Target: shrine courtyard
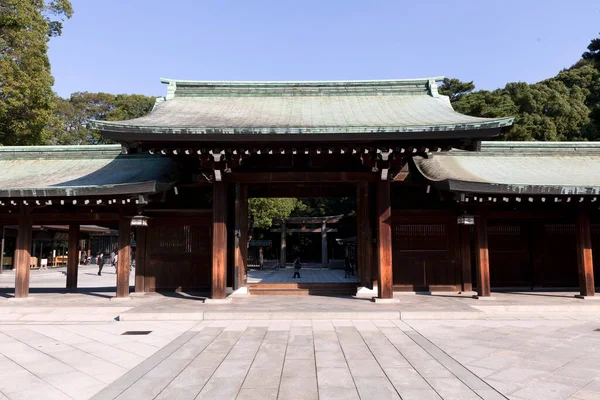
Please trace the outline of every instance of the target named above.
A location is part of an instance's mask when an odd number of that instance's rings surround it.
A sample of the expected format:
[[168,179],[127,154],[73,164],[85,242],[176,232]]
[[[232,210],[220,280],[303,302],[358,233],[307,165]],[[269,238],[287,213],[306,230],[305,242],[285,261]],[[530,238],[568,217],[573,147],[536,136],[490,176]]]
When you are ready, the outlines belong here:
[[[360,399],[600,399],[600,302],[581,302],[569,292],[537,292],[493,293],[494,301],[482,302],[460,294],[397,295],[398,304],[376,304],[359,296],[234,296],[231,304],[206,304],[201,296],[183,294],[164,295],[152,293],[114,301],[114,272],[107,270],[94,284],[99,288],[81,288],[79,293],[59,292],[43,288],[58,285],[66,278],[57,270],[43,276],[32,274],[30,298],[14,300],[10,292],[5,291],[0,299],[0,366],[4,374],[0,382],[0,399],[54,399]],[[81,276],[93,268],[81,266]],[[82,287],[92,280],[88,280],[80,276]]]

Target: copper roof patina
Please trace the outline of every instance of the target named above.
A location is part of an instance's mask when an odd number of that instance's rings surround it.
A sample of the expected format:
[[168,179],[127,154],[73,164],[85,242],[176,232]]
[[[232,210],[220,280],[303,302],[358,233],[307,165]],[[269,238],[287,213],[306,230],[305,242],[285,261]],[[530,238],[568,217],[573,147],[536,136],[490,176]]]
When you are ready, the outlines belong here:
[[121,145],[96,145],[94,146],[45,146],[23,147],[0,147],[0,198],[76,196],[148,194],[166,189],[174,182],[176,169],[172,160],[166,157],[143,155],[121,155]]
[[211,82],[162,79],[168,86],[167,97],[158,100],[152,112],[143,117],[126,121],[91,121],[89,126],[104,132],[218,136],[234,134],[369,134],[395,133],[400,140],[405,135],[416,132],[432,132],[473,131],[496,129],[490,136],[498,135],[500,128],[511,125],[514,118],[480,118],[463,115],[454,111],[447,96],[438,95],[436,82],[442,77],[408,80],[301,82]]
[[422,175],[442,188],[452,191],[473,193],[524,194],[589,195],[600,195],[600,143],[572,142],[483,142],[481,151],[473,152],[454,150],[446,153],[434,154],[427,157],[415,157],[414,161],[417,168]]

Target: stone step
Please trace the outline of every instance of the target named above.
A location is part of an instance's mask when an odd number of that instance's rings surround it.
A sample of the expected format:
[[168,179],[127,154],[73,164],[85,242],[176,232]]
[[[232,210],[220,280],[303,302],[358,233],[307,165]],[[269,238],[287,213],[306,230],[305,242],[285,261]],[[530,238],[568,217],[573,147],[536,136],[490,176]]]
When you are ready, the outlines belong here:
[[250,295],[356,295],[357,285],[353,283],[269,283],[248,284],[248,290]]

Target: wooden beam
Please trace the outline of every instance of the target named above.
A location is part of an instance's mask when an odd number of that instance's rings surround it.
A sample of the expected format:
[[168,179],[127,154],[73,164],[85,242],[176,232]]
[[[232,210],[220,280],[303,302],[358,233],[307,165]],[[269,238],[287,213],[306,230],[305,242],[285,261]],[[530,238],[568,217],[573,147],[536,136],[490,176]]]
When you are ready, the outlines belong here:
[[381,299],[393,299],[393,293],[392,258],[392,241],[391,218],[391,207],[390,184],[387,180],[385,181],[377,181],[376,187],[377,189],[377,219],[378,269],[379,273],[378,282],[378,297]]
[[[292,228],[288,229],[286,226],[286,232],[291,233],[320,233],[323,231],[322,228]],[[327,228],[326,227],[325,232],[329,233],[333,233],[338,232],[338,229],[332,228]],[[269,230],[271,231],[269,232],[281,232],[281,228],[273,228]]]
[[476,217],[475,226],[475,240],[477,279],[477,292],[479,297],[487,297],[491,296],[489,265],[489,255],[487,231],[487,216],[484,211],[478,216]]
[[246,267],[247,257],[248,235],[248,195],[247,185],[243,184],[235,184],[235,216],[234,267],[234,271],[238,271],[234,278],[234,289],[237,289],[246,285]]
[[580,207],[577,212],[576,230],[577,250],[578,267],[579,271],[580,293],[581,296],[595,296],[594,275],[591,238],[590,229],[590,219],[589,210]]
[[32,240],[32,223],[30,209],[28,208],[23,208],[19,218],[18,233],[14,255],[13,265],[16,271],[15,278],[15,298],[25,298],[29,295],[30,272],[30,264]]
[[135,273],[135,293],[142,293],[146,291],[145,285],[146,263],[146,247],[147,227],[136,227],[136,232]]
[[357,184],[356,204],[357,210],[357,230],[358,234],[357,241],[357,252],[358,272],[361,285],[368,288],[373,289],[373,284],[371,270],[372,252],[371,254],[372,244],[372,237],[370,216],[369,193],[369,184],[365,182]]
[[121,214],[119,218],[118,250],[117,271],[117,288],[116,297],[121,298],[125,298],[129,296],[129,286],[130,264],[130,236],[131,232],[130,219],[123,214]]
[[68,250],[67,271],[66,288],[72,290],[77,288],[78,274],[79,259],[78,248],[80,232],[80,226],[77,224],[69,224],[68,243]]
[[267,172],[248,173],[234,172],[223,176],[224,181],[235,183],[312,183],[334,182],[338,183],[343,182],[352,182],[375,181],[379,179],[379,175],[371,172],[279,172],[275,173]]
[[[45,214],[41,213],[35,213],[31,215],[33,222],[37,223],[60,222],[61,224],[70,223],[78,223],[82,224],[96,222],[115,222],[119,220],[119,213],[87,213],[83,212],[79,213],[75,212],[57,212]],[[130,215],[134,215],[134,210],[132,210]]]
[[472,278],[471,255],[471,246],[469,226],[465,225],[459,225],[460,247],[460,254],[462,277],[462,291],[467,292],[472,291]]
[[213,187],[213,230],[212,253],[213,260],[212,263],[212,288],[211,297],[214,299],[224,299],[226,296],[227,260],[227,184],[224,182],[214,182]]

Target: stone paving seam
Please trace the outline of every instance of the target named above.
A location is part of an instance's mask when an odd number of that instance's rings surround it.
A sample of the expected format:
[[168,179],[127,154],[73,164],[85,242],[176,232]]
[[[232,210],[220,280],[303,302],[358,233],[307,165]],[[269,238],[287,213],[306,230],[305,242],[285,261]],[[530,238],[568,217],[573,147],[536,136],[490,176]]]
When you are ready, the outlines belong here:
[[[289,340],[291,332],[291,329],[287,331],[286,345],[286,349],[285,349],[283,361],[281,370],[280,375],[279,384],[277,390],[277,399],[279,398],[281,387],[281,383],[283,379],[283,375],[285,366],[285,360],[287,355],[289,344]],[[314,332],[313,334],[313,347],[314,345]],[[317,385],[317,389],[318,391],[318,387]]]
[[[154,398],[159,397],[162,392],[192,363],[209,345],[213,343],[223,330],[217,334],[199,351],[197,355],[186,364],[169,382]],[[188,342],[184,343],[175,350],[170,355],[174,354],[175,352],[197,336],[201,334],[206,334],[206,332],[200,331],[188,331],[189,333],[194,332],[195,334]],[[165,357],[166,360],[169,356]],[[156,365],[158,366],[160,364],[160,363]]]
[[[260,345],[264,342],[264,338],[265,338],[268,331],[268,328],[266,328],[262,337],[260,343],[256,350],[253,357],[252,356],[252,361],[249,366],[247,371],[237,392],[235,397],[237,398],[239,395],[241,391],[249,373],[252,367],[252,366],[256,359],[256,355],[257,355],[260,349]],[[249,328],[247,326],[244,331]]]
[[[111,383],[91,398],[91,400],[95,400],[106,399],[104,392],[120,391],[119,395],[126,390],[138,380],[184,344],[193,338],[198,332],[192,332],[186,331],[171,342],[122,376]],[[111,397],[113,400],[118,396]]]
[[[334,332],[335,334],[341,350],[344,357],[344,361],[352,379],[352,381],[358,397],[360,398],[358,399],[362,399],[362,398],[359,391],[358,392],[358,387],[356,383],[355,378],[351,371],[348,361],[346,357],[346,352],[345,352],[340,340],[336,327],[334,325]],[[315,364],[316,362],[316,353],[315,355]]]
[[456,364],[461,369],[468,374],[469,379],[475,379],[490,389],[500,394],[503,398],[508,398],[484,380],[480,378],[459,362],[421,334],[416,330],[404,333],[409,337],[424,350],[433,357],[451,373],[471,390],[480,397],[475,388],[471,388],[472,384],[465,382],[465,376],[461,377],[457,375],[453,368],[449,368],[446,364],[447,362]]
[[[244,331],[240,331],[240,335],[237,338],[235,342],[228,351],[223,358],[216,367],[210,376],[206,381],[196,396],[196,398],[198,398],[206,386],[210,381],[213,377],[216,372],[222,364],[227,358],[227,357],[231,352],[233,349],[237,344],[243,335]],[[201,331],[197,333],[199,334],[203,331]],[[217,337],[221,336],[219,334]]]
[[[381,365],[379,361],[368,344],[361,332],[355,327],[356,330],[375,361],[382,371],[386,378],[394,389],[400,398],[401,399],[403,398],[398,390],[393,384],[386,371],[385,370]],[[373,324],[375,327],[378,333],[380,333],[382,336],[386,336],[379,330],[379,327],[374,324]],[[405,360],[407,359],[403,356]]]
[[[28,372],[43,382],[44,382],[66,396],[68,398],[74,398],[69,395],[51,383],[47,381],[38,375],[22,365],[18,362],[9,356],[5,354],[2,355],[10,360],[24,370]],[[46,353],[41,352],[28,344],[20,341],[21,340],[16,339],[10,335],[5,332],[1,332],[5,335],[18,342],[23,344],[39,353],[46,355]],[[51,356],[51,358],[63,364],[68,365],[61,361]]]
[[[442,400],[444,398],[418,370],[402,353],[402,352],[389,338],[379,327],[377,327],[380,332],[386,339],[397,351],[405,360],[411,367],[429,386]],[[408,336],[406,331],[404,331],[400,330],[400,332],[406,336]],[[415,329],[406,322],[403,322],[407,325],[412,329]]]

